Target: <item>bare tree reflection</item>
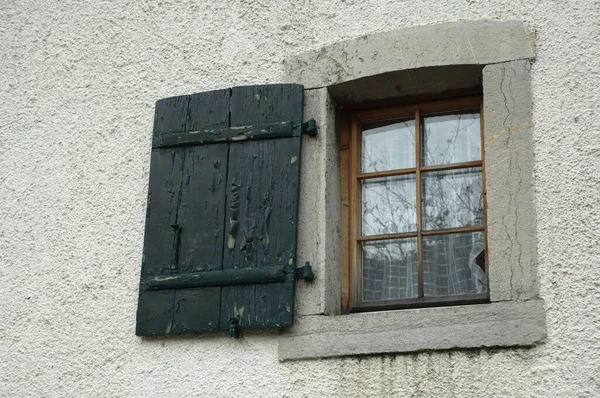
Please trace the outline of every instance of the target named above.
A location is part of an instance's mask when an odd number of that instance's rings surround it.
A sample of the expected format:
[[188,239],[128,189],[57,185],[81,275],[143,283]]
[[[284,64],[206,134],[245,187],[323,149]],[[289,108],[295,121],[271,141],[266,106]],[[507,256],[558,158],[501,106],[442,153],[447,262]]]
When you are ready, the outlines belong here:
[[[482,254],[484,249],[483,233],[464,233],[459,234],[431,236],[423,239],[425,281],[425,294],[437,296],[486,292],[487,288]],[[422,188],[423,228],[429,230],[438,230],[473,225],[482,225],[483,219],[482,168],[469,168],[439,172],[422,173]],[[414,242],[408,239],[373,242],[363,245],[363,299],[368,300],[416,297],[418,284],[417,275],[417,253],[416,238]],[[416,231],[416,183],[414,174],[368,180],[363,184],[362,205],[363,235]],[[479,114],[459,114],[426,118],[422,134],[422,161],[424,165],[446,164],[480,159]],[[390,142],[392,134],[371,134],[371,145],[363,145],[362,161],[368,171],[379,171],[399,168],[396,157],[404,155],[390,152],[399,147],[398,142]],[[405,149],[414,153],[414,123],[410,121],[374,127],[380,131],[399,129],[403,132],[400,136]],[[414,167],[414,155],[413,164],[403,167]]]
[[[392,240],[364,243],[363,248],[363,300],[374,300],[416,297],[418,292],[417,247],[416,238],[410,239]],[[385,234],[400,232],[415,231],[417,222],[416,211],[416,180],[414,175],[380,178],[364,181],[362,196],[362,226],[364,235]],[[369,125],[368,133],[363,135],[362,154],[363,172],[382,171],[403,168],[415,167],[415,127],[414,120]]]

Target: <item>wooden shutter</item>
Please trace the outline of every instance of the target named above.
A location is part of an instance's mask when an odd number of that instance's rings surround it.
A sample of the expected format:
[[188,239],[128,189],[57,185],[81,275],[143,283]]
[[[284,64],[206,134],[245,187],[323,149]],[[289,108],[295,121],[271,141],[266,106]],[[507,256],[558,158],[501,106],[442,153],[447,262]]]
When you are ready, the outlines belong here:
[[154,128],[147,213],[136,334],[141,335],[177,334],[216,330],[229,330],[232,319],[242,328],[290,327],[293,319],[301,139],[303,87],[299,85],[267,85],[234,88],[165,99],[157,102]]

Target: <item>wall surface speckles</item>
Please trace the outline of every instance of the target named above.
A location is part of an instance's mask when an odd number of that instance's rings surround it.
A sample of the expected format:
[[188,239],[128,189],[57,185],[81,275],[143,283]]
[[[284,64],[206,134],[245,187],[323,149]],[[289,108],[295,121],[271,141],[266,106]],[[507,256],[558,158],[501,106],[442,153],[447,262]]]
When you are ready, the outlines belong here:
[[[421,0],[181,1],[91,1],[13,0],[0,3],[0,291],[0,397],[230,397],[241,396],[272,397],[367,396],[446,397],[517,396],[600,397],[600,190],[600,3],[594,0],[532,1],[490,0]],[[345,39],[412,26],[485,19],[523,21],[534,36],[536,58],[531,67],[535,172],[534,185],[537,218],[537,251],[540,294],[546,305],[547,341],[531,349],[486,349],[278,362],[278,331],[247,332],[238,342],[223,334],[182,337],[140,339],[134,333],[142,248],[154,102],[159,98],[239,85],[282,82],[285,74],[284,59]]]

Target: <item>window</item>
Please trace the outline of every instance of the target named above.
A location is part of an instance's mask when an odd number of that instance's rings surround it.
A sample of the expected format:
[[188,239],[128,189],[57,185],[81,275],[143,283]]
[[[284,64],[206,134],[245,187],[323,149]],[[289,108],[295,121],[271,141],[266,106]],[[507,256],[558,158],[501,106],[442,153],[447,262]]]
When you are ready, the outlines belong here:
[[[285,62],[286,81],[301,83],[305,88],[305,116],[318,120],[319,142],[307,141],[302,153],[303,169],[299,207],[298,262],[311,261],[317,275],[313,284],[299,286],[296,303],[297,323],[280,337],[279,358],[283,360],[369,354],[486,347],[532,346],[546,337],[544,301],[539,296],[536,266],[536,221],[534,201],[533,154],[533,112],[530,81],[531,60],[535,58],[533,36],[521,21],[461,21],[447,24],[408,27],[347,40],[290,57]],[[349,134],[339,134],[351,129],[350,119],[342,116],[358,104],[419,98],[425,100],[456,97],[462,95],[481,94],[482,105],[474,104],[485,118],[482,142],[486,156],[482,161],[482,186],[486,187],[484,216],[485,248],[483,258],[475,258],[475,264],[484,263],[488,299],[485,303],[466,305],[433,305],[409,310],[359,311],[353,308],[348,248],[351,244],[347,230],[350,220],[349,173],[340,176],[340,171],[351,170]],[[407,114],[394,114],[374,119],[406,119]],[[452,106],[432,113],[474,109]],[[420,117],[431,113],[427,109],[419,109]],[[356,176],[359,172],[357,161],[352,163]],[[401,164],[391,164],[394,169],[405,167]]]
[[351,296],[345,310],[358,311],[483,302],[488,301],[485,243],[485,207],[482,138],[481,97],[476,96],[404,106],[354,112],[345,135],[349,137],[350,168],[341,171],[348,174],[349,187],[348,270],[346,283]]
[[[546,337],[544,301],[538,295],[535,254],[535,209],[533,202],[532,106],[530,92],[530,64],[526,59],[487,65],[481,71],[480,102],[456,107],[457,100],[447,101],[443,109],[427,109],[420,105],[407,112],[389,115],[381,114],[387,111],[365,110],[357,113],[382,112],[371,120],[398,119],[405,122],[418,109],[420,124],[429,115],[450,114],[479,108],[482,131],[482,186],[486,187],[485,229],[486,237],[484,259],[475,259],[478,264],[485,260],[488,299],[485,303],[465,305],[443,305],[439,303],[408,310],[362,311],[353,308],[349,272],[349,234],[345,232],[349,224],[350,205],[349,172],[341,175],[336,171],[352,170],[359,175],[359,161],[350,162],[350,134],[340,134],[352,129],[352,119],[344,116],[357,110],[351,102],[340,103],[348,98],[340,86],[305,90],[305,118],[312,117],[319,121],[319,146],[306,146],[303,155],[304,180],[301,187],[299,239],[299,262],[312,259],[316,276],[314,284],[299,286],[297,298],[297,322],[279,338],[279,360],[287,360],[355,355],[485,347],[532,346]],[[411,70],[395,73],[398,83],[409,82],[417,75]],[[381,87],[394,87],[386,74],[369,80],[371,88],[379,80]],[[431,68],[431,73],[450,82],[456,82],[438,68]],[[421,86],[426,87],[431,80],[424,78],[430,73],[422,72]],[[428,100],[442,97],[432,88]],[[362,97],[362,103],[374,103],[378,99]],[[413,92],[406,100],[421,95]],[[394,169],[402,169],[403,165],[393,164]],[[459,68],[470,74],[472,68]],[[361,86],[360,79],[353,86]]]
[[[533,201],[532,105],[530,87],[530,60],[534,58],[532,36],[520,21],[475,21],[416,27],[370,35],[337,43],[285,60],[285,81],[296,84],[240,87],[166,99],[157,103],[152,150],[148,206],[136,333],[142,336],[228,330],[235,337],[245,329],[291,327],[278,337],[280,360],[461,348],[535,345],[546,337],[544,303],[539,296],[536,271],[535,209]],[[481,95],[475,99],[468,98],[356,113],[355,133],[337,135],[338,121],[347,132],[353,125],[340,115],[355,104],[421,97],[444,98],[468,93]],[[404,240],[404,273],[392,267],[377,257],[376,243]],[[402,191],[404,211],[372,205],[381,187]],[[438,125],[464,123],[467,132],[441,139],[457,143],[450,152],[439,149]],[[317,274],[313,283],[296,285],[297,266],[310,260]],[[452,284],[436,266],[438,258],[460,260],[462,267],[446,274],[456,277]],[[307,119],[314,118],[319,132],[317,140],[299,138]],[[349,265],[350,246],[366,273],[357,278]],[[405,311],[365,311],[383,308],[428,307]],[[469,206],[447,205],[446,197],[455,202],[468,197]],[[376,222],[373,218],[390,219],[389,214],[402,214],[403,220]],[[355,240],[347,231],[352,208]],[[444,253],[451,246],[462,246],[458,255]],[[363,215],[362,185],[365,189],[367,215]],[[386,137],[390,129],[400,131],[394,138]],[[453,303],[481,302],[481,304],[449,306]],[[457,180],[464,189],[451,192]],[[357,290],[350,281],[366,285]]]

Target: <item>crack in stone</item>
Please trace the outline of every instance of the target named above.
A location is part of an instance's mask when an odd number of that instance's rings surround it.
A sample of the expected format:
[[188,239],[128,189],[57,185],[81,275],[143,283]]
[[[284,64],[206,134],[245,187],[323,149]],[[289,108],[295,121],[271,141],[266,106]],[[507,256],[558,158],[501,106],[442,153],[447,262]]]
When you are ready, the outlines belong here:
[[[522,265],[522,247],[519,239],[518,222],[518,204],[516,200],[512,203],[514,210],[514,239],[518,249],[517,264],[521,272],[521,282],[523,281],[524,273],[524,268]],[[519,153],[515,148],[515,165],[517,172],[517,189],[514,198],[517,198],[521,197],[521,193],[523,182],[521,163],[519,157]],[[522,293],[522,283],[520,283],[516,293],[519,297]],[[510,65],[515,78],[517,75],[512,62]],[[509,84],[509,90],[512,99],[512,92]],[[512,139],[512,135],[510,133],[508,140]],[[511,177],[512,175],[512,165],[511,163]],[[514,97],[513,99],[513,107],[514,105]]]
[[[514,232],[515,230],[515,241],[518,247],[518,254],[517,263],[521,272],[521,282],[523,281],[524,273],[524,268],[521,263],[522,261],[522,250],[521,243],[519,239],[518,230],[518,206],[515,200],[514,206],[515,222]],[[517,151],[515,155],[516,159],[516,163],[518,178],[516,197],[520,197],[521,193],[522,183],[522,172],[518,155]],[[519,297],[522,293],[522,283],[519,284],[519,289],[516,289]]]
[[472,43],[468,34],[466,30],[465,26],[462,26],[462,30],[469,45],[470,50],[473,57],[477,64],[479,61],[475,53],[473,48]]
[[[510,109],[508,105],[508,99],[507,94],[505,91],[505,79],[508,79],[506,73],[506,65],[502,64],[502,76],[500,84],[500,91],[504,100],[504,106],[506,110],[506,116],[503,122],[504,129],[509,129],[507,123],[511,115]],[[502,223],[504,227],[505,233],[510,243],[510,246],[504,250],[504,254],[509,256],[509,259],[512,259],[512,253],[511,251],[514,243],[511,235],[509,231],[509,227],[506,219],[508,216],[508,212],[502,216]],[[506,177],[506,183],[510,188],[512,177],[512,156],[509,156],[509,171]],[[510,292],[511,300],[513,297],[514,274],[512,265],[510,267]],[[508,189],[509,201],[509,210],[513,201],[512,189]],[[506,145],[510,152],[510,133],[506,140]],[[508,80],[508,94],[510,97],[511,93],[510,80]],[[512,264],[512,261],[508,262]]]
[[517,126],[508,128],[504,128],[499,131],[498,131],[486,140],[490,142],[494,141],[497,137],[503,134],[509,133],[509,134],[519,130],[523,129],[532,125],[532,121],[531,119],[526,122]]
[[[522,264],[522,259],[523,255],[521,243],[519,239],[518,223],[519,215],[517,199],[521,196],[523,185],[523,180],[521,164],[518,149],[513,145],[512,136],[512,132],[522,129],[532,124],[531,120],[517,126],[512,126],[513,122],[515,103],[512,92],[513,79],[517,77],[517,73],[512,63],[508,65],[503,65],[501,84],[501,90],[504,100],[504,105],[507,113],[503,123],[504,128],[502,130],[490,137],[489,141],[493,141],[498,136],[507,132],[506,146],[509,151],[515,151],[509,157],[509,171],[507,175],[506,185],[512,188],[508,192],[509,198],[508,211],[513,210],[514,219],[512,228],[514,235],[509,234],[509,226],[507,222],[508,213],[502,217],[502,222],[506,233],[510,243],[510,247],[506,249],[510,254],[510,259],[512,260],[514,252],[513,247],[516,251],[516,266],[520,269],[521,281],[525,278],[525,270]],[[515,269],[510,260],[511,299],[515,295],[520,296],[523,290],[520,282],[517,288],[515,282]],[[510,72],[506,69],[510,67]]]

